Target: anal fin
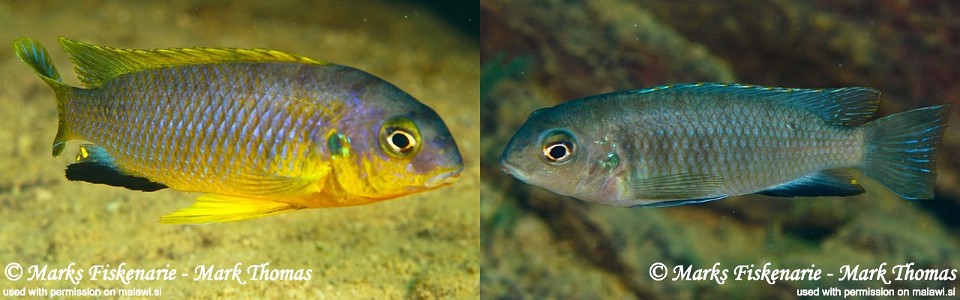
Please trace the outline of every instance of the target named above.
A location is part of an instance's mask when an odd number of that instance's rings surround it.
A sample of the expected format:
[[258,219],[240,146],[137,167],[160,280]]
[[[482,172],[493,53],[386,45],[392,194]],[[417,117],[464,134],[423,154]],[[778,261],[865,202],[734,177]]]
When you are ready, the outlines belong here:
[[127,189],[143,191],[154,191],[167,188],[164,184],[154,182],[149,179],[127,174],[118,169],[112,157],[101,147],[90,144],[85,144],[80,147],[80,153],[77,158],[77,162],[68,166],[65,172],[67,180],[78,181],[83,181],[94,183],[127,188]]
[[758,192],[758,194],[779,197],[792,197],[799,196],[806,197],[829,196],[850,196],[864,193],[864,189],[857,182],[852,176],[845,172],[837,170],[826,170],[806,176],[800,178],[796,180]]
[[288,203],[229,196],[208,194],[200,196],[192,206],[178,210],[170,214],[161,217],[160,223],[175,224],[195,224],[237,221],[251,219],[299,209],[301,208]]

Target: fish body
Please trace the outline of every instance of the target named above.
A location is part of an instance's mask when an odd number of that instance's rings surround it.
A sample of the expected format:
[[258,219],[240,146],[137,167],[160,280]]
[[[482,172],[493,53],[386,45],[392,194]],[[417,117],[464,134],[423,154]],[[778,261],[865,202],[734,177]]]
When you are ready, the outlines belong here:
[[97,46],[60,38],[60,42],[76,64],[84,89],[63,84],[43,47],[33,40],[21,39],[14,44],[18,56],[29,65],[56,91],[60,122],[54,145],[54,155],[60,155],[67,140],[80,139],[93,143],[81,146],[78,162],[67,167],[67,179],[94,182],[147,191],[169,188],[205,194],[192,206],[160,218],[163,223],[197,223],[241,220],[303,208],[360,205],[439,187],[454,182],[462,169],[462,160],[453,138],[438,114],[388,82],[360,70],[270,50],[202,48],[147,50],[130,50]]
[[935,176],[936,147],[947,124],[949,105],[927,107],[868,121],[877,108],[881,94],[873,89],[859,87],[831,89],[791,89],[729,84],[704,83],[667,85],[648,89],[623,91],[583,98],[533,112],[510,141],[500,159],[502,169],[522,181],[586,201],[616,206],[668,206],[717,200],[725,197],[756,193],[774,196],[849,196],[865,192],[856,180],[842,169],[857,168],[906,199],[932,199]]

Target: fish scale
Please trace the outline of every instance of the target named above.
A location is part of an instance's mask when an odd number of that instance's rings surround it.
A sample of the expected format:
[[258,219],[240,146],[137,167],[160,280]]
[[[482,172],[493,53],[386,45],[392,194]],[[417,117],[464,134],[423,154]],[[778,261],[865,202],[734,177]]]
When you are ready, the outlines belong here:
[[731,196],[757,193],[774,196],[847,196],[863,193],[863,187],[842,169],[857,168],[908,200],[932,198],[935,179],[935,149],[946,126],[949,105],[926,107],[868,122],[878,105],[880,92],[868,88],[808,89],[777,88],[745,85],[704,83],[667,85],[648,89],[624,91],[586,97],[534,112],[511,139],[500,158],[502,169],[520,180],[587,201],[616,206],[667,206],[716,200]]
[[[785,139],[776,139],[768,132],[784,130],[780,128],[768,126],[769,122],[744,122],[739,120],[763,120],[750,116],[764,113],[764,111],[752,111],[747,107],[733,107],[732,111],[727,109],[712,114],[694,115],[672,121],[677,126],[694,126],[690,120],[712,119],[715,123],[702,125],[726,128],[723,135],[708,136],[711,144],[718,145],[706,151],[680,151],[674,155],[681,156],[685,153],[693,153],[695,159],[687,161],[670,171],[674,173],[704,173],[700,166],[719,166],[714,170],[708,170],[719,175],[729,186],[729,190],[720,190],[717,194],[736,194],[770,187],[791,178],[795,178],[819,169],[830,169],[851,166],[856,163],[856,155],[863,150],[840,133],[841,129],[829,127],[816,128]],[[669,136],[686,144],[693,140],[702,140],[702,136],[687,133]],[[826,152],[834,149],[845,152],[850,159],[839,159],[824,156]],[[810,134],[823,137],[838,145],[829,147],[822,145],[823,140],[806,138]],[[639,176],[661,176],[669,173],[662,171],[636,175]],[[802,121],[801,116],[778,117],[779,120]],[[787,168],[763,168],[761,164],[786,165]],[[793,152],[792,155],[777,155],[786,152]],[[746,138],[749,134],[760,138]],[[723,155],[732,155],[732,157],[723,158]],[[792,170],[782,174],[781,170]]]
[[[76,135],[91,136],[87,139],[108,149],[118,149],[120,153],[138,153],[129,157],[122,155],[115,156],[119,160],[133,160],[132,164],[144,167],[130,171],[159,179],[169,174],[150,172],[157,169],[156,162],[139,158],[147,156],[145,152],[158,152],[158,157],[173,158],[164,162],[172,165],[175,173],[171,175],[192,178],[197,174],[203,173],[201,161],[205,159],[221,166],[228,170],[225,175],[237,173],[233,171],[245,166],[246,161],[226,159],[241,155],[237,147],[242,139],[249,139],[245,132],[233,132],[225,124],[237,124],[248,119],[239,117],[252,107],[246,101],[226,101],[229,93],[208,93],[209,96],[186,101],[188,89],[148,90],[136,90],[118,89],[115,93],[123,95],[122,99],[147,99],[139,102],[117,101],[110,99],[89,99],[101,104],[84,113],[77,113],[78,119],[90,117],[95,114],[97,119],[105,119],[109,116],[128,116],[121,111],[139,112],[159,110],[165,113],[143,116],[144,120],[138,120],[134,112],[127,121],[90,123],[75,122],[79,124],[121,124],[101,128],[93,127],[77,128]],[[278,135],[265,137],[274,145],[273,153],[285,153],[294,143],[305,142],[296,135],[286,136]],[[135,81],[159,80],[157,86],[171,85],[170,78],[176,77],[175,70],[161,70],[155,74],[151,72],[139,73],[145,77]],[[175,125],[186,121],[198,128],[217,128],[208,132],[232,132],[224,135],[200,134],[179,130],[184,127]],[[263,125],[272,128],[282,128],[290,117],[278,111],[273,119]],[[215,112],[210,119],[192,119],[191,115],[200,117],[199,111]],[[278,164],[275,170],[264,170],[264,172],[275,171],[296,172],[287,165]],[[186,145],[202,144],[203,156],[193,156],[200,153]],[[188,74],[210,73],[206,68],[198,71],[182,70]],[[220,184],[228,186],[230,178],[226,176]],[[149,144],[158,146],[152,149],[136,145]],[[140,121],[148,125],[134,131]],[[179,186],[186,190],[197,189],[192,186]],[[112,136],[128,137],[121,139],[108,139]],[[184,76],[189,80],[196,80],[195,76]],[[108,84],[102,89],[109,90],[113,87]],[[215,81],[228,82],[229,77]],[[277,160],[282,161],[285,157],[279,156]],[[74,108],[79,110],[90,105]],[[216,73],[231,73],[229,70]],[[120,109],[123,107],[133,108],[128,110]],[[253,164],[255,168],[265,166]],[[189,103],[186,107],[177,106]],[[71,103],[83,103],[79,100]],[[207,87],[216,90],[215,86]]]
[[[144,99],[143,101],[117,100],[110,98],[92,98],[88,100],[98,104],[89,113],[76,113],[77,119],[70,124],[110,124],[107,128],[86,127],[76,129],[76,135],[90,136],[89,140],[110,149],[120,149],[119,153],[138,153],[128,158],[122,154],[115,157],[119,160],[134,159],[133,164],[144,167],[130,171],[161,179],[167,174],[150,172],[157,169],[156,161],[141,159],[149,152],[157,152],[156,157],[168,157],[162,162],[172,164],[177,176],[191,177],[202,172],[200,161],[206,160],[221,166],[228,170],[234,170],[243,165],[244,161],[225,159],[239,156],[239,151],[232,145],[237,145],[246,133],[231,131],[225,124],[235,124],[244,120],[235,118],[249,108],[241,105],[248,102],[241,99],[233,101],[232,92],[226,92],[228,85],[217,87],[216,82],[229,82],[234,78],[206,78],[212,84],[208,86],[195,85],[170,89],[131,89],[129,85],[113,85],[109,83],[102,88],[105,92],[96,95],[119,94],[121,99]],[[204,75],[216,73],[226,74],[248,72],[243,64],[232,67],[240,70],[213,72],[209,69],[229,69],[224,67],[196,67],[196,71],[186,68],[176,68],[161,69],[155,72],[148,71],[131,75],[131,82],[158,82],[147,86],[177,86],[178,82],[198,81]],[[113,122],[83,123],[81,119],[88,118],[93,114],[99,114],[96,118],[104,120],[109,116],[126,117],[127,121]],[[183,126],[175,125],[187,121],[188,127],[207,128],[206,134],[181,130]],[[289,143],[303,142],[298,140],[275,139],[273,144],[279,147],[288,147]],[[223,93],[200,93],[200,97],[189,97],[193,90],[219,90]],[[91,107],[82,100],[78,100],[70,103],[77,105],[75,111]],[[136,112],[159,111],[163,113],[145,115]],[[202,154],[196,149],[187,146],[201,144]],[[137,147],[147,144],[157,146],[153,148]],[[135,129],[137,124],[146,124],[146,127]],[[202,118],[203,111],[212,118]],[[274,128],[281,124],[268,124],[264,124]],[[114,136],[127,137],[120,139],[110,139]],[[178,76],[177,71],[183,72],[186,76]],[[224,132],[230,134],[211,134],[215,132]],[[178,77],[184,77],[179,81],[172,81]],[[182,187],[188,190],[196,187]]]
[[191,206],[161,217],[163,223],[199,223],[243,220],[305,208],[360,205],[436,188],[455,182],[462,170],[462,159],[450,133],[437,113],[388,82],[363,71],[272,50],[260,49],[200,48],[143,50],[121,49],[97,46],[61,38],[60,43],[74,62],[83,89],[64,84],[43,47],[35,41],[21,38],[13,43],[16,54],[56,92],[59,122],[52,153],[59,156],[69,139],[84,139],[94,144],[82,144],[76,163],[67,166],[66,178],[150,192],[165,188],[204,193]]

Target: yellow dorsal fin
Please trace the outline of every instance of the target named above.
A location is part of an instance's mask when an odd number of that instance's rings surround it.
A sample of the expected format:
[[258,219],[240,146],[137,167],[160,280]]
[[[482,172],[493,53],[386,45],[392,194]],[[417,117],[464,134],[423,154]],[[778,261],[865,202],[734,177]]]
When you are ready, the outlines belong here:
[[205,48],[180,48],[147,50],[123,49],[93,45],[60,37],[59,42],[75,64],[75,70],[82,82],[89,87],[96,87],[115,76],[150,69],[180,65],[195,64],[233,62],[290,62],[310,64],[324,64],[324,62],[278,51],[265,49]]

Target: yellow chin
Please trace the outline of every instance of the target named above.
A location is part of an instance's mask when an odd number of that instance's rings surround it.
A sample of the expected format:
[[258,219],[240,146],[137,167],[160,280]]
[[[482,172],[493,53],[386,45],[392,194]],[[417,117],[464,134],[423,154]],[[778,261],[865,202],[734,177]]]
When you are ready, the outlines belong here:
[[438,188],[455,182],[459,177],[461,168],[442,169],[426,174],[419,174],[408,171],[408,166],[404,160],[382,158],[374,155],[364,157],[359,165],[351,158],[336,158],[333,162],[335,180],[344,193],[344,198],[353,198],[352,202],[363,202],[349,205],[363,204],[390,199],[410,194]]

